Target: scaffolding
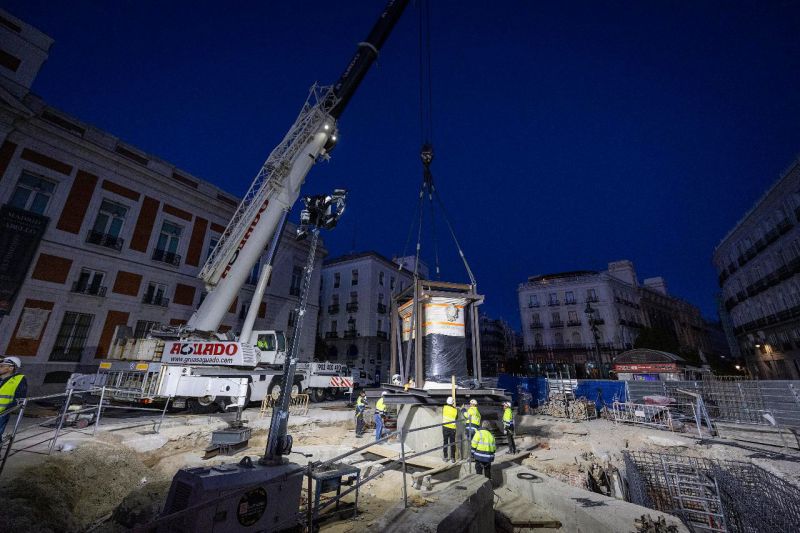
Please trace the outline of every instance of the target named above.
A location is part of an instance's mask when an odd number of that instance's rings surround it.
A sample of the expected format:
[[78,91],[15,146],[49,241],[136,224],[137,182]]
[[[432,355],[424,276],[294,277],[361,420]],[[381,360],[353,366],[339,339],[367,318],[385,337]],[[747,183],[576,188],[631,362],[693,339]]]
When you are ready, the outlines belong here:
[[800,531],[800,489],[755,465],[743,462],[710,460],[701,458],[627,450],[623,452],[628,484],[628,499],[633,503],[678,516],[692,532],[719,532],[742,533]]

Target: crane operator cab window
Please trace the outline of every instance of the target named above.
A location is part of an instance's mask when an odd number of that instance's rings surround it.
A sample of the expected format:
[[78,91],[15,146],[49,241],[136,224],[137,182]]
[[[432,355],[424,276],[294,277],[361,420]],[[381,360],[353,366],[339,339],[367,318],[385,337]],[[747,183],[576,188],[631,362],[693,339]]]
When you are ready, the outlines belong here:
[[258,349],[262,351],[283,352],[286,350],[286,340],[283,332],[266,332],[258,334],[256,345]]

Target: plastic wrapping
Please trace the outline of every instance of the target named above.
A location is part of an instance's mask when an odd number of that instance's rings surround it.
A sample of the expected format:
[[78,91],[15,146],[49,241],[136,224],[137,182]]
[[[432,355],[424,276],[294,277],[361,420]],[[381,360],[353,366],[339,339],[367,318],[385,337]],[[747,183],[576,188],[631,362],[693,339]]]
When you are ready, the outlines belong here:
[[459,378],[467,376],[466,338],[462,336],[458,337],[436,334],[428,334],[423,339],[425,362],[425,373],[426,381],[451,382],[451,375]]

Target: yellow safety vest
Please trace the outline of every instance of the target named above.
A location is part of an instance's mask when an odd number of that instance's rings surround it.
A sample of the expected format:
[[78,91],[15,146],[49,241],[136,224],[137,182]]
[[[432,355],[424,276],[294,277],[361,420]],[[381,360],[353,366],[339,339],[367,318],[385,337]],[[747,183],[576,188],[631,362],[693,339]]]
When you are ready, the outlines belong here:
[[15,394],[18,387],[24,376],[21,374],[15,374],[6,381],[0,388],[0,413],[4,412],[14,401]]
[[364,410],[366,409],[366,403],[363,398],[359,396],[356,402],[355,410],[356,416],[363,415]]
[[513,413],[511,408],[509,407],[508,407],[504,409],[503,418],[503,422],[505,426],[508,426],[513,425]]
[[488,430],[480,429],[475,434],[472,439],[471,444],[474,456],[478,459],[485,461],[493,461],[496,448],[494,436]]
[[443,408],[443,419],[444,427],[452,429],[456,429],[456,422],[458,415],[458,410],[454,407],[446,404]]
[[481,416],[476,406],[472,406],[465,412],[464,416],[466,424],[469,427],[479,428],[481,424]]
[[386,405],[384,399],[381,397],[376,403],[375,410],[376,408],[376,413],[381,415],[385,415],[386,409]]

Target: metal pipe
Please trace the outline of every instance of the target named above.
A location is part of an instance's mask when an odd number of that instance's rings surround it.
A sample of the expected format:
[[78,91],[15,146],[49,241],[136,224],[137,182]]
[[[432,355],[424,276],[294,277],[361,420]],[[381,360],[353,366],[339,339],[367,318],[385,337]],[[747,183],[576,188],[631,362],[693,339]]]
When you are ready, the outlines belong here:
[[54,436],[48,451],[48,454],[51,454],[54,448],[68,410],[72,395],[72,388],[68,392],[65,404],[57,425]]
[[160,429],[162,425],[170,402],[172,398],[170,395],[165,403],[161,416],[159,420],[157,428],[154,433],[160,433]]
[[403,476],[403,486],[402,488],[404,504],[404,508],[408,508],[407,493],[407,479],[404,442],[405,442],[406,433],[404,430],[401,434],[400,444],[401,448],[401,456]]
[[307,488],[307,531],[310,533],[314,532],[313,525],[313,520],[312,503],[311,505],[312,497],[312,462],[308,460],[307,469],[307,475],[308,479]]
[[[18,428],[28,402],[24,397],[21,401],[22,403],[15,423],[14,428],[9,439],[6,444],[6,449],[3,455],[2,463],[0,463],[0,475],[2,475],[3,470],[10,453]],[[1,439],[0,443],[2,443]]]
[[100,424],[102,407],[105,391],[105,386],[102,387],[100,398],[98,405],[97,412],[94,429],[92,435],[96,435],[98,428]]

